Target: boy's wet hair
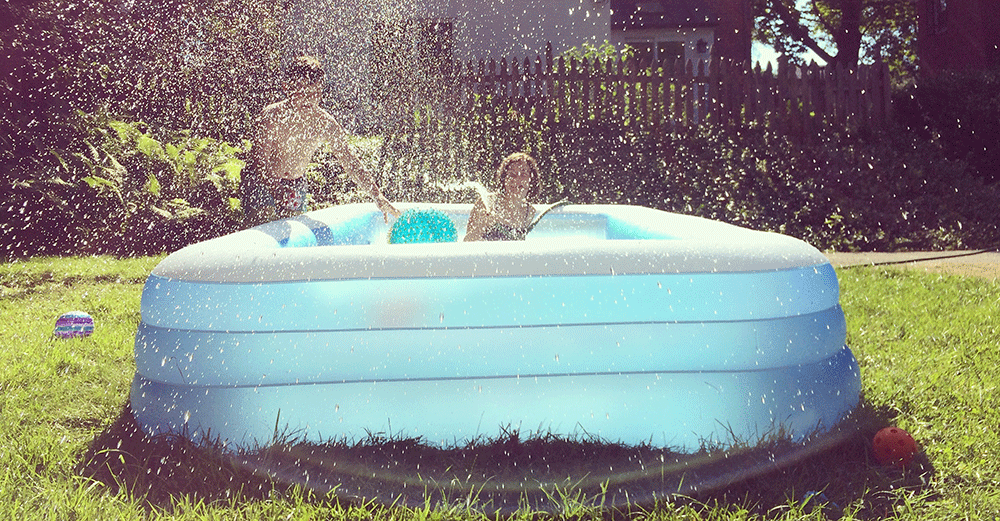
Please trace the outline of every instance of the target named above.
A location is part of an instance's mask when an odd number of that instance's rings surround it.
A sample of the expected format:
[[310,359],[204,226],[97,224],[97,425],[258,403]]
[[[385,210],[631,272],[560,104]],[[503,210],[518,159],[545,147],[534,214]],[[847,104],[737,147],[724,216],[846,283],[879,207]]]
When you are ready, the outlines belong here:
[[313,83],[321,83],[325,78],[325,72],[323,67],[319,60],[312,56],[303,55],[295,58],[286,71],[286,76],[288,80],[305,79]]

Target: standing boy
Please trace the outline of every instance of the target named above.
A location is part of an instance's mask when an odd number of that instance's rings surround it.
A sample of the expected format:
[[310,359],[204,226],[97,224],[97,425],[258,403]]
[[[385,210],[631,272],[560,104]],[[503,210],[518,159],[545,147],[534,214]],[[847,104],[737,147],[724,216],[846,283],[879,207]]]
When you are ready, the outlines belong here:
[[392,206],[348,146],[346,132],[333,116],[319,106],[325,80],[325,73],[319,61],[311,56],[301,56],[296,58],[286,73],[286,88],[288,98],[265,107],[256,123],[249,160],[241,178],[241,197],[245,214],[253,225],[270,220],[300,214],[306,211],[308,188],[306,176],[308,166],[317,150],[325,143],[329,143],[335,156],[357,185],[370,193],[388,223],[389,215],[397,216],[401,213]]

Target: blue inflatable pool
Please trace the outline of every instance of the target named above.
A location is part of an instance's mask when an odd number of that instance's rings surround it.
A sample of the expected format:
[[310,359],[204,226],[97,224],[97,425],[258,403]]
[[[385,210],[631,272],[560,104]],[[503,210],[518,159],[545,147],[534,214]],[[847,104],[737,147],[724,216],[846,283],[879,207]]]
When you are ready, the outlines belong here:
[[[145,283],[135,347],[136,372],[130,402],[139,425],[149,434],[171,432],[220,440],[233,447],[266,446],[277,432],[310,441],[357,440],[377,431],[449,445],[515,430],[597,438],[611,443],[644,444],[694,451],[705,445],[751,444],[777,433],[798,441],[831,428],[858,405],[860,388],[859,368],[846,343],[836,273],[822,254],[799,239],[633,206],[567,206],[547,214],[524,242],[387,244],[388,227],[373,205],[346,205],[268,224],[184,248],[161,261]],[[420,205],[445,212],[463,235],[470,205]]]

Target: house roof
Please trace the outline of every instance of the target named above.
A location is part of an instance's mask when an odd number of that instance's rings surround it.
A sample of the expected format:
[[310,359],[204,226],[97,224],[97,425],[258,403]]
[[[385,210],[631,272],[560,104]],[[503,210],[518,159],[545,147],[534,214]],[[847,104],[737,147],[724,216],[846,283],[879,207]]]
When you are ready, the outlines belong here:
[[621,30],[653,28],[672,28],[719,26],[719,16],[711,3],[705,0],[611,0],[611,24],[613,28]]

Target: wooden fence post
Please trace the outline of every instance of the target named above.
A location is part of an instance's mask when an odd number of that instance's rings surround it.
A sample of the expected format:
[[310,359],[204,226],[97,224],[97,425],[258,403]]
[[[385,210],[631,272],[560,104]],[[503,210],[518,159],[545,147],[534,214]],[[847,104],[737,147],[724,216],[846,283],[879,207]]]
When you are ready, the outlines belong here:
[[513,103],[512,104],[515,110],[521,111],[523,107],[523,102],[524,98],[521,90],[523,79],[520,68],[520,61],[515,58],[510,61],[508,81],[510,94],[509,95]]
[[566,91],[567,95],[566,104],[569,121],[578,121],[580,118],[580,96],[578,64],[575,56],[571,56],[568,63],[566,78]]
[[774,88],[776,84],[775,74],[770,61],[760,77],[759,90],[760,101],[757,115],[758,121],[762,127],[772,128],[771,121],[775,108],[775,97]]
[[869,103],[870,99],[865,94],[872,92],[871,78],[870,74],[871,68],[867,66],[859,64],[857,69],[858,83],[858,90],[856,94],[857,98],[858,116],[856,124],[859,128],[868,126],[871,120],[870,118],[871,114]]
[[621,121],[625,121],[626,113],[624,107],[624,102],[625,98],[624,93],[623,77],[624,59],[616,58],[608,65],[607,76],[606,75],[608,88],[610,105],[609,115]]
[[772,121],[773,128],[780,134],[786,134],[790,129],[788,124],[790,115],[789,108],[790,88],[791,90],[790,78],[791,66],[786,57],[780,57],[778,63],[777,82],[775,90],[774,88],[775,106]]
[[694,122],[693,117],[693,89],[694,77],[693,64],[690,60],[685,63],[682,84],[683,88],[682,97],[684,107],[684,111],[682,123],[683,127],[688,127]]
[[554,87],[552,75],[553,73],[553,59],[551,43],[547,43],[544,68],[543,90],[542,95],[544,100],[545,114],[546,121],[550,123],[554,122],[554,115],[551,104],[554,97]]
[[637,63],[638,67],[634,72],[636,83],[636,88],[637,108],[636,112],[637,128],[643,128],[649,125],[649,103],[648,89],[649,85],[648,76],[648,72],[651,65],[646,63]]
[[849,111],[848,106],[849,99],[848,90],[850,87],[848,73],[847,69],[839,62],[834,68],[834,73],[835,79],[834,84],[836,109],[836,123],[838,127],[847,127],[849,119],[848,115]]
[[746,83],[746,94],[744,104],[744,117],[743,121],[746,126],[759,124],[758,118],[761,106],[761,97],[760,93],[762,88],[762,73],[759,61],[757,62],[751,72],[750,77]]
[[554,89],[553,93],[554,109],[554,115],[556,123],[562,121],[564,117],[563,111],[564,107],[563,97],[564,97],[565,78],[566,72],[564,58],[560,57],[556,59],[556,71],[553,77],[553,83]]
[[801,142],[803,135],[803,123],[804,125],[802,105],[803,105],[801,69],[796,65],[789,63],[787,67],[786,79],[787,83],[787,92],[786,96],[787,116],[786,122],[787,128],[787,133],[796,141]]
[[[616,120],[631,127],[652,129],[659,135],[695,125],[761,126],[799,140],[810,140],[827,124],[853,130],[880,125],[888,119],[891,107],[887,67],[881,60],[853,71],[838,65],[820,67],[814,62],[798,68],[784,59],[775,71],[770,63],[763,72],[759,62],[750,70],[719,59],[694,61],[664,60],[639,66],[637,61],[617,58],[576,60],[552,56],[550,46],[544,59],[538,54],[534,59],[502,58],[498,60],[457,62],[441,81],[442,96],[414,106],[400,132],[410,132],[405,136],[390,135],[379,160],[380,165],[398,161],[419,161],[410,168],[424,168],[426,161],[445,162],[440,172],[446,174],[456,173],[455,159],[465,152],[445,153],[444,149],[462,147],[463,136],[459,132],[480,131],[466,122],[466,117],[484,117],[485,129],[507,117],[508,106],[537,124],[551,126],[581,120]],[[409,157],[395,160],[391,147],[405,142]],[[474,110],[477,96],[481,97],[485,111]]]
[[534,112],[536,104],[535,82],[530,61],[526,56],[522,63],[522,68],[523,72],[521,78],[521,83],[523,91],[522,108],[525,118],[530,120],[534,118]]
[[722,70],[721,59],[717,58],[709,60],[707,85],[708,97],[707,101],[710,108],[706,112],[704,121],[716,125],[725,125],[726,120],[724,112],[727,105],[723,100],[723,95],[724,91],[720,79],[720,75]]
[[846,97],[847,101],[846,105],[847,125],[851,130],[857,130],[859,121],[859,98],[858,94],[860,87],[857,68],[853,69],[845,69],[846,73],[847,87]]
[[666,66],[666,60],[661,60],[654,64],[650,72],[652,76],[651,102],[654,108],[652,117],[653,117],[652,123],[654,127],[658,132],[662,132],[663,127],[668,119],[668,114],[666,104],[666,92],[669,88],[665,78]]
[[683,114],[681,102],[681,77],[683,69],[683,63],[679,57],[670,61],[669,70],[669,75],[670,91],[669,95],[670,99],[669,103],[670,107],[670,123],[672,132],[677,133],[681,120]]

